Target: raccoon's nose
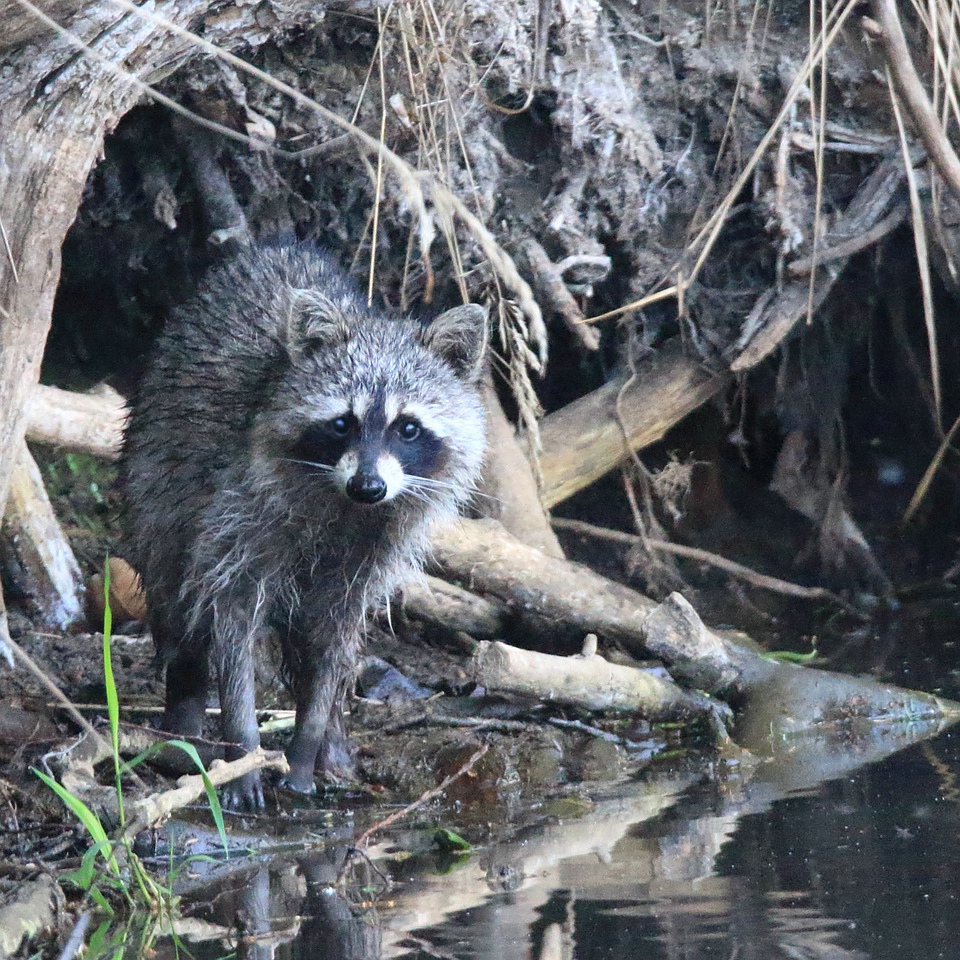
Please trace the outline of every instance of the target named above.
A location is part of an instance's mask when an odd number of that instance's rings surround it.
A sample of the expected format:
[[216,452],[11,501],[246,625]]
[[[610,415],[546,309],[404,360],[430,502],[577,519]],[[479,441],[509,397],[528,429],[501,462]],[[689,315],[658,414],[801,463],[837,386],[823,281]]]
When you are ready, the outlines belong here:
[[383,478],[376,474],[359,471],[348,480],[346,487],[346,492],[354,501],[371,504],[379,502],[384,498],[387,492],[387,485]]

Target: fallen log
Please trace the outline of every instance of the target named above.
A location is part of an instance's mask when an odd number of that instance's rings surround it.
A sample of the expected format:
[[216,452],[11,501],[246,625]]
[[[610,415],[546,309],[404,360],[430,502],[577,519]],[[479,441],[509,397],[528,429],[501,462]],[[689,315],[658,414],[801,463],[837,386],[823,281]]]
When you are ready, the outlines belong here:
[[404,585],[402,592],[402,606],[404,614],[449,631],[458,631],[478,640],[491,640],[504,637],[509,631],[510,610],[503,602],[479,596],[436,577],[428,576],[422,581],[413,581]]
[[38,383],[29,394],[24,411],[26,437],[31,441],[46,444],[72,452],[80,452],[107,459],[116,459],[121,448],[126,411],[125,399],[110,387],[103,387],[94,392],[80,393]]
[[780,661],[763,656],[756,646],[745,640],[709,632],[688,602],[676,592],[650,614],[644,624],[645,641],[650,652],[666,660],[672,675],[694,687],[732,702],[738,714],[733,734],[737,742],[752,747],[821,727],[897,721],[960,720],[960,703],[864,678]]
[[666,344],[653,356],[639,365],[636,377],[620,377],[544,418],[540,426],[542,446],[541,466],[544,482],[544,503],[549,507],[563,501],[603,476],[622,461],[628,448],[638,450],[659,440],[683,418],[726,388],[733,381],[727,372],[711,372],[700,361],[685,354],[681,342],[677,339]]
[[445,577],[460,581],[469,591],[496,596],[520,616],[534,616],[550,624],[571,626],[585,634],[592,633],[623,643],[627,649],[644,655],[642,623],[655,604],[636,591],[610,580],[577,563],[548,556],[514,539],[492,520],[461,521],[438,532],[434,539],[434,556],[436,564]]
[[25,443],[21,441],[16,466],[11,476],[10,491],[3,520],[1,552],[21,593],[25,596],[31,617],[41,629],[64,629],[77,621],[82,614],[81,571],[72,549],[55,516],[38,468]]
[[497,520],[514,536],[552,556],[563,557],[563,552],[540,498],[537,483],[528,460],[517,439],[516,431],[505,415],[492,384],[488,381],[482,393],[487,420],[487,450],[480,487],[479,513]]
[[683,690],[667,679],[640,668],[612,663],[594,652],[565,657],[525,650],[500,642],[484,642],[480,644],[472,663],[477,682],[490,693],[505,693],[523,696],[542,702],[554,702],[587,710],[633,712],[651,721],[688,721],[699,716],[714,717],[721,706],[707,697]]

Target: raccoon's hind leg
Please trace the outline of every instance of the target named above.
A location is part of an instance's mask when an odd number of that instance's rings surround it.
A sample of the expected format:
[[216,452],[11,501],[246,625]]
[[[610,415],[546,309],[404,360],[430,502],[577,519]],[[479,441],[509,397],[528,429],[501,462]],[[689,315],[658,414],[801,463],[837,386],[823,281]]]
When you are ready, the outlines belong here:
[[207,651],[198,652],[178,651],[167,664],[165,706],[162,724],[163,731],[185,737],[201,737],[209,685],[209,667]]
[[160,658],[165,664],[165,709],[160,728],[169,733],[185,737],[199,737],[202,733],[209,686],[209,643],[207,638],[190,637],[185,638],[182,630],[175,629],[169,623],[158,621],[153,624],[154,643]]

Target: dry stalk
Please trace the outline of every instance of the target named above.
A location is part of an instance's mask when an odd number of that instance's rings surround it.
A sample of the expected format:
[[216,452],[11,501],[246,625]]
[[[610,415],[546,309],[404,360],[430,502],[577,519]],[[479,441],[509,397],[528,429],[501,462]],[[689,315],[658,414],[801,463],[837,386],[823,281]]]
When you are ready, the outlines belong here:
[[933,416],[935,429],[942,437],[942,396],[939,369],[939,361],[928,248],[922,207],[916,175],[910,157],[910,150],[899,102],[900,96],[895,88],[889,66],[886,70],[886,77],[900,140],[910,200],[912,227],[917,257],[928,346],[933,397]]
[[906,109],[915,125],[926,150],[941,176],[956,198],[960,201],[960,160],[947,139],[944,130],[916,72],[903,31],[895,0],[873,0],[872,8],[876,21],[865,18],[863,24],[865,31],[879,41],[882,46],[893,81]]

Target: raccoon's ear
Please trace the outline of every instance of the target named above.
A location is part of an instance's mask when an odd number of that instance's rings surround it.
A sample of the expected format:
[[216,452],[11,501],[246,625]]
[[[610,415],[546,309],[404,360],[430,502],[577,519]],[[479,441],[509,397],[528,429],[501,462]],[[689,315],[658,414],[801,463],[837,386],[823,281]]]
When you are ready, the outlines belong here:
[[476,381],[482,374],[487,342],[487,308],[476,304],[468,304],[454,308],[435,318],[424,331],[422,337],[425,346],[452,365],[459,376],[469,381]]
[[290,304],[286,333],[287,347],[291,354],[301,354],[317,348],[346,342],[349,337],[349,329],[344,312],[335,301],[313,289],[292,288],[290,292]]

